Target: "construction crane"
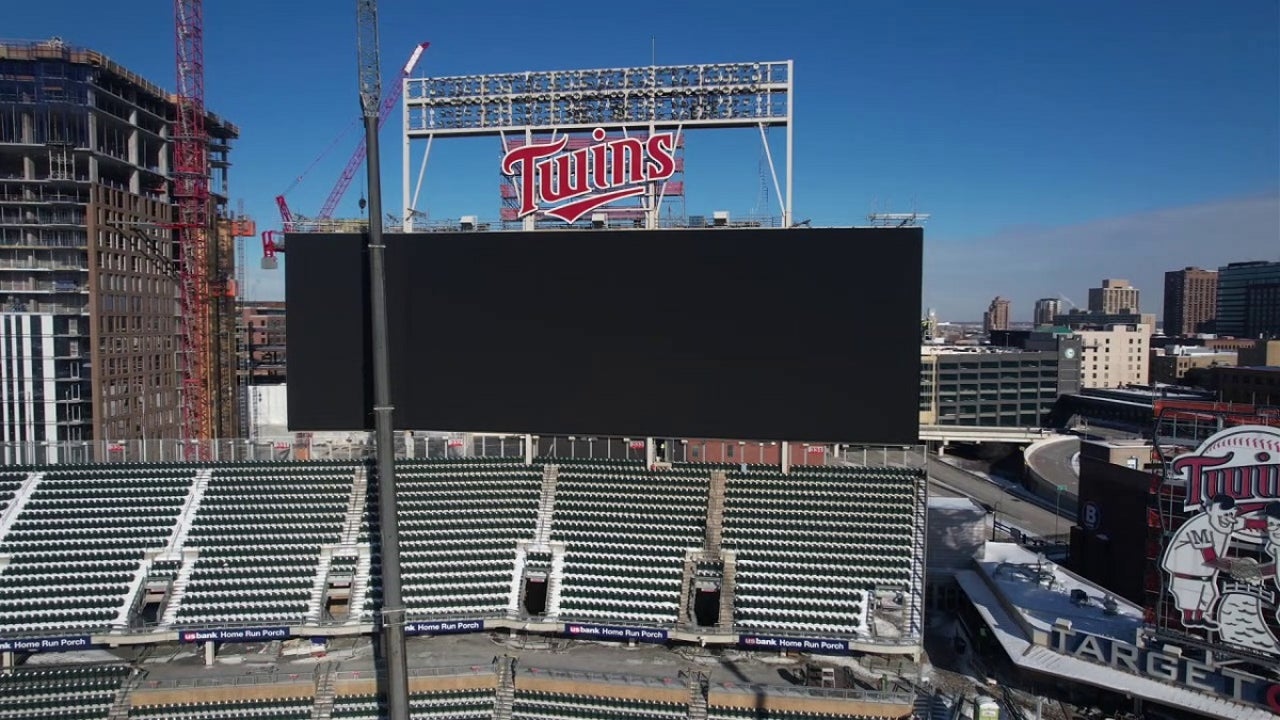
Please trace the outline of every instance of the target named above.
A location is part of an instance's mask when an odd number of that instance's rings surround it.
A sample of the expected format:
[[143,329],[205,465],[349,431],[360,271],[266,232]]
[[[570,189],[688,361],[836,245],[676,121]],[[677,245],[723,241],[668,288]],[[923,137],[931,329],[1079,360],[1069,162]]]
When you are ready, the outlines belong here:
[[[326,199],[314,221],[330,220],[338,204],[344,196],[367,155],[367,142],[363,137]],[[379,131],[383,127],[402,96],[404,84],[403,80],[410,76],[430,43],[424,41],[415,47],[396,80],[389,89],[381,104],[377,125]],[[276,203],[281,216],[284,232],[296,231],[307,224],[294,217],[285,197],[334,146],[330,145],[285,191],[276,197]],[[269,257],[264,238],[264,258]],[[278,244],[272,253],[279,250],[282,245]],[[347,134],[345,130],[339,139]]]
[[202,0],[175,0],[176,73],[177,77],[177,115],[173,130],[174,150],[173,194],[177,205],[176,229],[180,251],[179,282],[180,286],[179,357],[181,384],[180,412],[181,434],[189,460],[203,460],[207,452],[205,440],[211,437],[209,360],[211,345],[211,313],[208,257],[209,231],[209,187],[208,134],[205,122]]

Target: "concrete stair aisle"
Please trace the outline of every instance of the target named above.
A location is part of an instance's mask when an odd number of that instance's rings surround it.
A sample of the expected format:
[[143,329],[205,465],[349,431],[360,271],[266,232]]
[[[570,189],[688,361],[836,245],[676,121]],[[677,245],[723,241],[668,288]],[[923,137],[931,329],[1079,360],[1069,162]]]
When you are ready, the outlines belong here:
[[356,547],[357,562],[350,592],[348,620],[346,624],[352,625],[365,622],[365,605],[371,581],[371,570],[372,566],[371,549],[367,543]]
[[111,624],[114,628],[124,630],[130,626],[129,618],[137,600],[139,592],[150,572],[154,559],[146,558],[139,565],[130,583],[117,615]]
[[312,588],[304,623],[309,624],[318,624],[321,620],[328,583],[329,573],[335,549],[331,546],[321,547],[321,554]]
[[527,555],[526,544],[522,542],[517,545],[507,607],[508,615],[512,617],[518,617],[520,610],[521,594],[524,576],[524,571]]
[[717,470],[711,473],[708,491],[707,516],[704,540],[704,554],[709,559],[715,559],[719,557],[722,549],[723,531],[725,508],[726,472]]
[[549,465],[544,468],[544,472],[537,514],[537,520],[534,538],[534,543],[539,546],[546,545],[550,540],[554,511],[556,489],[559,465]]
[[544,615],[548,618],[554,618],[558,616],[564,576],[565,558],[565,547],[563,543],[551,543],[552,555],[551,568],[548,578],[547,596]]
[[0,516],[0,541],[5,537],[25,505],[30,499],[35,489],[45,474],[36,472],[29,474],[18,489],[16,495]]
[[355,471],[353,486],[344,520],[343,530],[340,543],[345,546],[355,545],[358,541],[367,501],[368,489],[368,478],[366,469],[358,467]]
[[513,711],[515,690],[514,659],[508,656],[502,656],[497,664],[498,684],[495,693],[494,720],[511,720]]
[[721,584],[718,626],[721,630],[730,631],[733,627],[733,617],[735,601],[736,577],[736,551],[724,551]]
[[316,683],[311,720],[328,720],[332,717],[334,704],[336,696],[335,679],[335,663],[323,663],[316,669]]
[[117,690],[107,716],[107,720],[127,720],[132,707],[132,701],[133,691],[140,686],[144,673],[135,671]]
[[691,621],[693,598],[693,585],[699,554],[693,550],[688,550],[683,565],[677,622],[682,625],[688,625]]
[[689,697],[686,717],[690,720],[707,720],[708,714],[707,694],[709,689],[708,678],[700,668],[692,667],[683,671],[689,691]]
[[180,511],[179,518],[160,558],[172,560],[180,559],[180,553],[194,523],[194,520],[210,482],[212,474],[212,469],[204,469],[197,472],[195,479]]
[[173,583],[161,620],[161,625],[169,626],[175,622],[180,608],[182,599],[184,595],[199,555],[199,551],[195,549],[182,550],[181,564]]

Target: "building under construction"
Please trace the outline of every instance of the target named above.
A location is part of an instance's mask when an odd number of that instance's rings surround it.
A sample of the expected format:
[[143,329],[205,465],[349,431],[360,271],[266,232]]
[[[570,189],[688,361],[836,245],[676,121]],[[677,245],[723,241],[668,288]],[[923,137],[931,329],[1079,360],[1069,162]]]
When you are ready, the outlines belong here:
[[91,50],[71,47],[56,40],[30,43],[0,43],[0,424],[7,462],[56,462],[72,455],[108,451],[115,441],[182,437],[182,402],[200,402],[210,435],[232,437],[237,432],[234,238],[247,230],[229,213],[227,189],[230,145],[240,131],[228,121],[207,113],[209,188],[203,287],[208,288],[207,316],[200,344],[202,377],[183,382],[180,303],[182,266],[173,179],[177,97]]

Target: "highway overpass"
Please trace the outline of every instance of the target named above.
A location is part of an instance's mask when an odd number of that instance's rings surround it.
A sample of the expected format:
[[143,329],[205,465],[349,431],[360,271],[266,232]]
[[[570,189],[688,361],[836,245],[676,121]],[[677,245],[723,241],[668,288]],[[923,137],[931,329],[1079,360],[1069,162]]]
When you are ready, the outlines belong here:
[[938,442],[943,444],[996,442],[1013,443],[1029,443],[1055,436],[1054,431],[1039,428],[963,426],[920,425],[920,442]]

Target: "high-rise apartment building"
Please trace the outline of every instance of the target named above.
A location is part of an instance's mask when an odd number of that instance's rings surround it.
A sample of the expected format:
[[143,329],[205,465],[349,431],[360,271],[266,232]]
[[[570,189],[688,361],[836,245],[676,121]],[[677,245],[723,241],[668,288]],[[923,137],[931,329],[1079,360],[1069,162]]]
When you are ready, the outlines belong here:
[[1165,336],[1184,337],[1212,331],[1217,309],[1217,291],[1218,275],[1216,271],[1190,267],[1165,273],[1163,329]]
[[1036,301],[1034,309],[1034,321],[1037,326],[1053,324],[1055,317],[1061,313],[1061,301],[1057,298],[1041,298]]
[[984,332],[989,333],[994,330],[1008,330],[1010,322],[1010,300],[997,296],[991,302],[988,309],[984,314],[983,322]]
[[[174,96],[101,55],[54,41],[31,43],[0,43],[0,341],[4,368],[0,372],[0,443],[24,443],[45,461],[56,461],[58,453],[87,452],[77,441],[176,438],[180,435],[179,300],[179,253],[174,230],[175,207],[172,192]],[[227,177],[230,142],[239,135],[235,126],[209,113],[212,225],[209,229],[208,274],[215,279],[211,327],[232,337],[235,311],[227,296],[234,270],[233,242],[227,220]],[[235,434],[235,393],[221,386],[234,375],[235,342],[214,342],[215,357],[207,358],[214,432],[226,436]],[[9,461],[37,460],[10,456]]]
[[1249,338],[1270,337],[1280,337],[1280,261],[1254,261],[1231,263],[1218,269],[1217,298],[1217,316],[1214,329],[1218,334]]
[[1091,313],[1110,315],[1126,313],[1139,313],[1139,291],[1126,280],[1122,279],[1104,279],[1099,288],[1090,288],[1088,292],[1088,308]]

